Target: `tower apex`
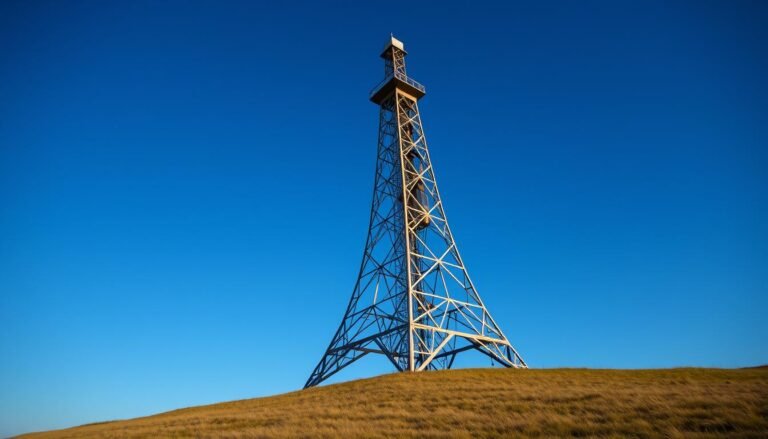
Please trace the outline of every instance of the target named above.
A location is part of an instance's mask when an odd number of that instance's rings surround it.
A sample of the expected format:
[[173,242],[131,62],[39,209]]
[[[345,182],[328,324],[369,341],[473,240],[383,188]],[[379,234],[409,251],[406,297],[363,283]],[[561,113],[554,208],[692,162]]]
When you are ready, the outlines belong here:
[[389,39],[380,56],[384,59],[385,78],[371,91],[370,96],[371,101],[379,105],[396,90],[406,93],[418,100],[426,94],[425,87],[407,76],[404,59],[407,54],[404,48],[403,42],[397,39],[391,34]]
[[394,37],[391,33],[390,38],[385,45],[381,55],[382,58],[387,58],[390,47],[393,47],[398,49],[405,53],[407,53],[404,48],[403,42]]

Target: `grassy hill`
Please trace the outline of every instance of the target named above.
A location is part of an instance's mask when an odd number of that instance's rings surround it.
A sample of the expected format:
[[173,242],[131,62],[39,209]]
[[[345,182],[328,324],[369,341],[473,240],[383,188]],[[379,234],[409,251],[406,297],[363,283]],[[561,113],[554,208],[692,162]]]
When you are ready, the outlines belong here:
[[702,437],[722,436],[768,438],[768,368],[734,370],[705,369],[637,370],[595,370],[573,369],[525,370],[482,369],[389,375],[268,397],[189,408],[137,419],[86,425],[64,430],[32,434],[24,437],[200,437],[223,438],[278,437],[460,437],[559,436]]

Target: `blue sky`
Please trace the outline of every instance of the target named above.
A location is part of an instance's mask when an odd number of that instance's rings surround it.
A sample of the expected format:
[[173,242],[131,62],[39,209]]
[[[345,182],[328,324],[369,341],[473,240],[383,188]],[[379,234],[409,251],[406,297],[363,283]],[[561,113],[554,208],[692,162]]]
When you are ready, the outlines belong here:
[[[379,51],[391,31],[406,43],[409,73],[428,88],[421,110],[446,211],[469,271],[495,319],[531,367],[598,367],[637,368],[687,366],[737,367],[768,363],[768,272],[768,64],[766,54],[768,8],[761,2],[575,2],[530,4],[473,2],[405,5],[377,2],[311,4],[279,2],[74,2],[1,2],[0,15],[0,435],[144,415],[180,407],[272,394],[300,388],[333,335],[351,293],[364,245],[373,179],[378,111],[366,94],[383,76]],[[392,371],[385,361],[366,360],[339,375],[340,380]]]

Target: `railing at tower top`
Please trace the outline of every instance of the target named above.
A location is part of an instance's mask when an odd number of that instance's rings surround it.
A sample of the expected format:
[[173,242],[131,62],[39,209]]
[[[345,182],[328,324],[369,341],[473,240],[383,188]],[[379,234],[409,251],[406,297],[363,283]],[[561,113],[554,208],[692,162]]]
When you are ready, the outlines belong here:
[[393,74],[389,74],[379,83],[370,91],[370,96],[372,96],[389,81],[393,78],[396,78],[412,86],[418,90],[425,93],[425,87],[416,81],[410,78],[406,75],[400,72],[396,72]]

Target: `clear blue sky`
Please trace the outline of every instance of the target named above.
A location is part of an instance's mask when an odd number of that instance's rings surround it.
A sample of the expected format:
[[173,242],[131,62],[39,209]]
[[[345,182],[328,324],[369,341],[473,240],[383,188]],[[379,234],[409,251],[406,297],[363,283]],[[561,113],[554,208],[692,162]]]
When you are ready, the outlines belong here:
[[[768,363],[768,58],[768,5],[764,2],[570,2],[535,5],[470,2],[440,5],[354,2],[319,5],[282,2],[4,2],[0,5],[0,435],[143,415],[175,408],[295,390],[303,384],[336,329],[353,287],[365,239],[373,177],[378,111],[366,96],[383,75],[379,51],[391,31],[406,43],[410,74],[428,87],[421,109],[448,217],[469,270],[492,314],[531,366],[637,368],[687,366],[737,367]],[[339,380],[392,371],[384,360],[353,365]]]

